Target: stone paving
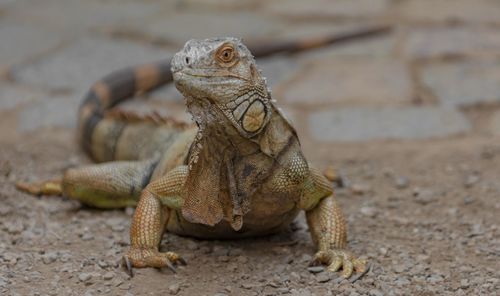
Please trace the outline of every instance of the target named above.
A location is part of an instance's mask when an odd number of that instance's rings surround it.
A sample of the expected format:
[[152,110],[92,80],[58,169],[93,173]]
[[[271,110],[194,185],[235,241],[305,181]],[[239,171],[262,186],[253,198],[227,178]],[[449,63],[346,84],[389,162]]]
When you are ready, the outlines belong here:
[[[314,141],[324,142],[447,137],[470,132],[475,123],[463,113],[463,109],[487,104],[493,108],[500,100],[500,2],[496,1],[410,1],[338,1],[334,4],[321,0],[306,3],[302,1],[136,1],[62,0],[28,1],[21,0],[0,2],[0,72],[2,76],[0,96],[0,112],[16,112],[19,126],[13,127],[20,132],[53,127],[74,127],[73,113],[82,95],[92,82],[110,71],[126,66],[170,57],[188,38],[227,35],[242,37],[250,43],[274,39],[283,39],[346,30],[376,22],[388,22],[394,24],[395,31],[389,35],[291,56],[276,56],[259,61],[273,88],[275,97],[293,118],[300,116],[299,132]],[[496,121],[492,116],[491,133],[498,134]],[[171,92],[158,92],[157,97],[173,96]]]

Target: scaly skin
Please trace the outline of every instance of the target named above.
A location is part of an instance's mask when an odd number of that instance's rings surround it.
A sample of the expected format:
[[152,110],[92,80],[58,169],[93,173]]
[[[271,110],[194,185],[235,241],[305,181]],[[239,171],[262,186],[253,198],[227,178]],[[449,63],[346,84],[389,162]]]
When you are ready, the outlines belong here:
[[[326,264],[331,272],[343,268],[343,277],[350,277],[354,270],[360,272],[365,271],[365,262],[356,258],[346,249],[347,243],[346,225],[340,209],[334,199],[331,184],[323,175],[309,166],[302,153],[296,132],[276,106],[250,52],[238,39],[232,38],[190,40],[171,62],[172,73],[167,67],[168,63],[147,65],[114,73],[94,85],[80,108],[79,125],[81,145],[98,162],[115,161],[67,170],[62,179],[35,184],[18,183],[18,188],[33,194],[61,194],[98,208],[116,208],[137,205],[130,231],[131,247],[124,257],[130,267],[173,267],[173,263],[185,263],[180,256],[172,252],[158,252],[164,231],[201,238],[235,238],[263,235],[278,232],[290,223],[301,210],[305,211],[313,239],[318,249],[312,264]],[[155,115],[144,116],[118,111],[105,111],[138,92],[145,92],[169,81],[172,74],[177,88],[185,96],[188,109],[197,125],[192,126]]]

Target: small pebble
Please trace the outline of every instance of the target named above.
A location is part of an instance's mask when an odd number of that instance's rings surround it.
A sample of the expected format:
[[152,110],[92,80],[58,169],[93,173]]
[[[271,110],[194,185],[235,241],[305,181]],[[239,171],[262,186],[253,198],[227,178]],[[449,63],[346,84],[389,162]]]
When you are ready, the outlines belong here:
[[466,279],[462,279],[460,282],[460,287],[463,289],[467,289],[469,286],[469,281]]
[[301,262],[307,262],[307,263],[311,261],[312,260],[312,256],[308,254],[303,254],[300,259]]
[[115,274],[112,272],[107,272],[103,275],[103,279],[106,280],[110,280],[114,278]]
[[120,224],[116,225],[114,225],[110,228],[114,231],[117,232],[121,232],[125,230],[125,226]]
[[42,260],[45,264],[49,264],[54,262],[56,261],[58,256],[57,252],[51,252],[47,253],[42,256]]
[[396,188],[400,189],[404,189],[408,187],[409,187],[409,179],[407,177],[401,176],[396,178],[395,183]]
[[375,207],[371,207],[365,206],[366,207],[361,207],[360,210],[361,214],[363,214],[365,216],[372,218],[376,216],[378,212],[376,208]]
[[83,241],[87,241],[95,239],[94,238],[94,237],[91,233],[87,232],[83,234],[81,238]]
[[237,262],[243,264],[249,263],[247,262],[249,261],[248,257],[244,256],[238,256],[237,258]]
[[484,232],[480,223],[476,223],[472,225],[471,230],[468,236],[470,237],[482,235]]
[[213,245],[213,249],[212,253],[215,255],[213,256],[227,256],[229,254],[229,250],[226,248],[221,246],[215,245],[214,247]]
[[465,196],[463,200],[464,205],[468,205],[474,202],[476,200],[473,197],[469,196]]
[[443,281],[443,277],[442,276],[437,274],[435,274],[431,275],[431,276],[427,278],[427,281],[431,283],[438,283]]
[[89,281],[92,277],[93,276],[89,273],[81,273],[78,275],[78,279],[82,282],[86,282]]
[[8,222],[4,223],[4,226],[8,233],[11,234],[17,234],[21,233],[24,229],[25,228],[22,222],[20,221],[16,221],[12,222]]
[[369,291],[369,295],[372,296],[382,296],[384,295],[383,292],[377,289],[372,289]]
[[295,272],[291,272],[290,275],[291,278],[295,281],[299,281],[301,277],[300,276],[299,274]]
[[322,266],[310,266],[312,267],[308,267],[307,270],[312,273],[319,273],[324,271],[326,269]]
[[0,205],[0,214],[1,216],[5,216],[11,213],[12,212],[12,208],[8,206],[2,205]]
[[464,186],[467,188],[469,188],[473,186],[477,183],[478,183],[480,179],[479,175],[475,174],[471,174],[467,176],[464,182]]
[[316,275],[316,281],[319,283],[323,283],[327,282],[331,280],[330,276],[326,273],[328,272],[322,272]]
[[169,294],[173,295],[177,295],[175,294],[179,293],[180,289],[180,285],[176,283],[171,285],[168,288]]
[[419,204],[426,205],[433,202],[437,201],[438,199],[436,195],[433,191],[426,189],[415,188],[413,193],[415,197],[414,201]]
[[199,249],[199,246],[197,242],[193,240],[188,240],[186,244],[187,249],[191,251],[195,251],[195,250]]
[[393,269],[396,273],[403,273],[405,270],[405,266],[401,265],[402,264],[398,264],[394,266]]
[[407,278],[403,277],[398,277],[395,281],[394,283],[398,286],[404,286],[410,284],[410,282]]
[[248,283],[242,283],[241,286],[242,288],[247,289],[252,289],[255,285]]
[[351,185],[351,190],[354,194],[359,195],[361,195],[369,191],[370,191],[370,187],[367,185],[356,183],[355,183]]
[[240,248],[239,248],[234,247],[229,250],[229,255],[232,256],[239,256],[244,254],[244,250]]

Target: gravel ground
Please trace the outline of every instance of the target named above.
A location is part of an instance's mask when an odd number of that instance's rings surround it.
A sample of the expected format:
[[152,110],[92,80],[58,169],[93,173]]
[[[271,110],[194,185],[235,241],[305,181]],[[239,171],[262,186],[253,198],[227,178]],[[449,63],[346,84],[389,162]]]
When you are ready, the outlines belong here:
[[48,130],[1,146],[0,222],[0,292],[9,295],[155,295],[160,294],[183,295],[435,295],[492,295],[500,289],[500,234],[498,213],[500,209],[498,173],[500,162],[500,147],[495,141],[481,138],[461,138],[424,142],[370,142],[363,145],[330,145],[306,147],[306,152],[319,167],[333,165],[339,169],[345,181],[345,188],[337,188],[337,196],[347,216],[349,227],[350,246],[355,253],[366,257],[372,265],[371,271],[354,284],[320,269],[308,269],[307,264],[315,252],[304,220],[301,216],[284,234],[262,238],[233,241],[204,241],[167,235],[161,245],[162,249],[177,251],[187,259],[189,265],[178,268],[177,275],[168,270],[139,269],[132,279],[117,264],[129,244],[128,229],[133,209],[104,211],[87,208],[74,201],[51,197],[35,198],[15,191],[13,181],[54,177],[64,169],[85,161],[73,143],[71,131]]

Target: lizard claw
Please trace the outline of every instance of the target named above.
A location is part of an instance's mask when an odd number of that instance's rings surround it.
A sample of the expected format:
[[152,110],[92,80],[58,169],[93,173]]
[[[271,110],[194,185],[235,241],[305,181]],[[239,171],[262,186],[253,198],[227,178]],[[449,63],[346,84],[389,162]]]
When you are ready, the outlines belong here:
[[356,275],[349,279],[349,282],[352,283],[356,282],[358,280],[370,271],[372,267],[372,264],[368,264],[365,269],[364,271],[359,271]]
[[150,249],[131,248],[124,256],[123,259],[124,265],[128,271],[129,275],[133,276],[133,267],[140,268],[147,267],[151,267],[160,268],[165,267],[169,268],[172,272],[176,273],[176,269],[174,265],[178,263],[182,265],[186,265],[186,261],[181,257],[177,254],[173,252],[159,252],[158,250]]
[[187,264],[187,262],[184,258],[180,257],[179,256],[178,261],[181,265],[186,266]]
[[129,259],[127,255],[123,256],[122,265],[123,266],[126,268],[126,272],[128,273],[130,277],[134,277],[134,275],[133,268]]
[[168,267],[173,273],[177,273],[177,271],[175,267],[170,261],[166,261],[166,267]]
[[[350,278],[354,271],[361,273],[361,277],[367,271],[366,264],[365,260],[355,258],[349,251],[343,250],[328,250],[326,251],[318,251],[315,255],[310,265],[312,266],[324,264],[327,265],[327,270],[331,272],[336,272],[342,268],[342,272],[341,275],[345,278]],[[360,278],[358,277],[356,280]]]

